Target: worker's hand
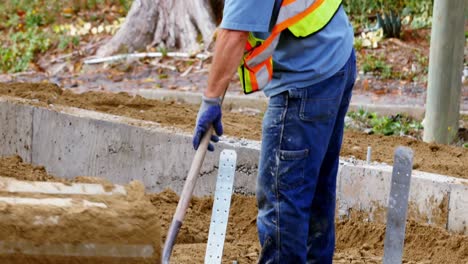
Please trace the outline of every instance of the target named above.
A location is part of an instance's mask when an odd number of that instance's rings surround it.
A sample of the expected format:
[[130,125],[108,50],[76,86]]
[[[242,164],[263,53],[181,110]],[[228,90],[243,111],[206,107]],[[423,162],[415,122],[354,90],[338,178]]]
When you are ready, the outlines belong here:
[[[223,129],[221,120],[222,116],[221,105],[221,98],[208,98],[203,95],[202,101],[197,117],[196,125],[193,140],[193,146],[195,150],[197,150],[203,137],[212,125],[216,135],[211,135],[211,141],[215,142],[219,142],[219,138],[223,133]],[[208,147],[208,151],[214,151],[214,146],[210,143]]]

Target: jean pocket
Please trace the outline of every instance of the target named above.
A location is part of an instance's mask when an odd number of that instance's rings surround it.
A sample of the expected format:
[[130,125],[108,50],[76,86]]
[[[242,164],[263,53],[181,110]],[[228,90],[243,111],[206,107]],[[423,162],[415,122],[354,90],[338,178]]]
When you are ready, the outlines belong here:
[[303,150],[280,150],[279,154],[280,158],[278,172],[278,184],[280,189],[287,190],[295,189],[296,188],[304,183],[304,170],[306,159],[308,156],[309,152],[308,148]]

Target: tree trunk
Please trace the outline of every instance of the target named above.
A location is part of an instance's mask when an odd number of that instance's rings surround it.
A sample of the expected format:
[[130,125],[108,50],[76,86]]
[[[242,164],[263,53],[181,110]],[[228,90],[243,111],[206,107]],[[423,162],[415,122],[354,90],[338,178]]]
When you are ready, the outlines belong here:
[[106,56],[123,52],[131,52],[145,49],[149,46],[155,46],[164,47],[170,49],[178,49],[188,52],[195,52],[208,47],[211,42],[216,26],[216,21],[219,20],[219,15],[215,16],[213,10],[220,11],[219,5],[222,5],[223,0],[192,0],[188,1],[180,0],[134,0],[126,19],[121,28],[111,40],[97,50],[97,56]]

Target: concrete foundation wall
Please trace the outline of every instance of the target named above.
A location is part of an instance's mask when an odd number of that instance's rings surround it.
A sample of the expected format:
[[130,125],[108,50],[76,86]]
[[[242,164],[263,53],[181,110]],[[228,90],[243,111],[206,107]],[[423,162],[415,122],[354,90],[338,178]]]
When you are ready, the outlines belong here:
[[[60,177],[91,176],[103,177],[115,183],[126,183],[132,180],[141,180],[149,192],[158,192],[166,188],[171,188],[180,194],[194,154],[191,145],[191,135],[175,130],[160,127],[155,123],[99,113],[80,109],[54,106],[44,107],[35,107],[24,104],[25,100],[0,96],[0,156],[19,154],[27,162],[45,166],[49,172]],[[468,206],[468,181],[444,176],[414,171],[411,185],[409,214],[411,218],[459,232],[467,232]],[[339,215],[351,215],[355,211],[368,212],[369,220],[385,221],[386,206],[390,187],[392,167],[378,164],[368,165],[360,161],[348,161],[342,160],[340,167],[337,191],[337,209]],[[221,150],[227,148],[236,150],[238,158],[235,188],[237,192],[254,195],[260,146],[259,142],[226,138],[220,143],[214,153],[208,153],[195,189],[195,195],[205,195],[213,193],[216,181],[218,158]]]
[[[158,192],[170,187],[177,192],[181,191],[194,154],[191,142],[191,135],[179,131],[162,128],[153,123],[79,109],[50,106],[46,108],[22,104],[23,100],[12,98],[0,98],[0,156],[19,155],[26,162],[45,166],[49,173],[66,178],[78,176],[95,176],[105,178],[115,183],[127,183],[132,180],[141,180],[150,192]],[[238,153],[238,165],[236,177],[237,192],[253,193],[257,168],[259,144],[235,141],[226,141],[218,145],[216,152],[207,154],[194,195],[205,195],[213,192],[217,173],[218,160],[220,151],[225,148],[235,148]]]
[[31,162],[32,130],[33,108],[32,106],[13,104],[0,101],[0,156],[17,155],[21,156],[25,162]]
[[[338,215],[350,215],[354,210],[369,212],[369,220],[384,222],[386,218],[386,208],[391,187],[392,167],[378,164],[372,165],[367,165],[362,162],[354,164],[346,163],[341,167],[339,176],[340,186],[338,192]],[[413,171],[409,199],[409,217],[417,221],[435,225],[446,228],[448,224],[449,214],[449,201],[451,193],[451,182],[457,182],[456,186],[463,184],[465,181],[458,179],[439,175]]]

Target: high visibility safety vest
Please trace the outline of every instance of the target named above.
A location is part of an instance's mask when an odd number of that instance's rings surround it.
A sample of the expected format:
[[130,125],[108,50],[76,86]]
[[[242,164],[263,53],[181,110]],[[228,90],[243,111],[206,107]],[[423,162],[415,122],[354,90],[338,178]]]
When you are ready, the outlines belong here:
[[254,37],[252,33],[249,34],[248,42],[246,44],[244,56],[240,66],[239,65],[238,72],[243,89],[246,94],[252,93],[261,90],[271,81],[273,73],[273,63],[272,56],[279,42],[281,32],[287,28],[295,37],[306,37],[318,32],[324,28],[331,21],[335,14],[341,6],[342,0],[283,0],[278,16],[276,24],[272,30],[271,34],[265,41]]

